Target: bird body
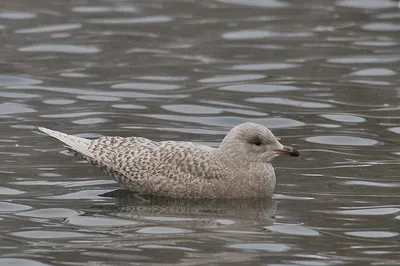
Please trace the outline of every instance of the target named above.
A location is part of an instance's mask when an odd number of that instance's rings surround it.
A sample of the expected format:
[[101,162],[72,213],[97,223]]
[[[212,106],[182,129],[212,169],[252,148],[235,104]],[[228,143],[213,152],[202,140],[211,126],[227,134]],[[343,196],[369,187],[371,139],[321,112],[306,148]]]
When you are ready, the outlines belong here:
[[67,149],[101,169],[114,178],[116,182],[130,190],[142,194],[162,196],[177,198],[248,198],[263,197],[273,194],[276,182],[275,173],[270,161],[279,154],[278,150],[298,157],[298,152],[292,148],[283,146],[268,129],[260,125],[250,123],[246,123],[233,128],[227,135],[218,148],[214,148],[190,142],[178,141],[154,141],[140,137],[102,137],[92,140],[85,139],[44,128],[39,128],[39,130],[63,142]]

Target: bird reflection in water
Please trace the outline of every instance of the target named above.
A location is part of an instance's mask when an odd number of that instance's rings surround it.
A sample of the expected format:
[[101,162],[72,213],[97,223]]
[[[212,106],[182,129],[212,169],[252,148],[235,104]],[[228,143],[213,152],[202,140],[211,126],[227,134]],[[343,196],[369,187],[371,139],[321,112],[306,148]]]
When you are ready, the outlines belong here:
[[204,199],[198,200],[178,199],[163,197],[139,195],[128,190],[119,189],[99,195],[103,197],[111,197],[117,200],[116,204],[96,206],[102,214],[138,221],[159,223],[176,226],[203,227],[245,228],[249,225],[254,225],[265,226],[271,224],[277,207],[276,201],[270,197],[251,199],[218,199],[210,200]]

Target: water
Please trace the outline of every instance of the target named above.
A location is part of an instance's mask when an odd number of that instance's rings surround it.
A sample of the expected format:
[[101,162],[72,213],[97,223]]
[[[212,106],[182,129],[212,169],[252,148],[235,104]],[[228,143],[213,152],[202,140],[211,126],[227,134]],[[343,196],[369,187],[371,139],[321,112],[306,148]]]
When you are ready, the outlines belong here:
[[[0,156],[2,163],[0,167],[0,265],[145,265],[149,264],[212,265],[400,265],[399,149],[397,144],[400,132],[399,93],[399,10],[394,0],[288,1],[279,0],[161,1],[29,1],[7,2],[0,12],[0,28],[2,32],[2,46],[0,60]],[[190,140],[215,146],[232,126],[245,121],[253,121],[266,125],[288,145],[293,145],[301,151],[302,159],[280,158],[275,161],[278,183],[273,199],[242,201],[188,201],[137,197],[119,189],[118,185],[100,171],[68,155],[57,141],[35,133],[37,125],[87,137],[97,137],[101,135],[143,136],[156,140]]]

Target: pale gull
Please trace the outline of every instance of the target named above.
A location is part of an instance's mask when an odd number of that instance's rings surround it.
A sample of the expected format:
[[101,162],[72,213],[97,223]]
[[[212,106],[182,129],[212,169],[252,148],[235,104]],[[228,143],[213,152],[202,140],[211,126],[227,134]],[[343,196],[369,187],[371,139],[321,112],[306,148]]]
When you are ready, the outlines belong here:
[[190,198],[194,199],[205,198],[250,198],[270,196],[275,189],[276,179],[274,169],[270,162],[279,155],[299,156],[299,152],[294,148],[282,145],[269,129],[261,125],[253,123],[243,123],[231,129],[221,142],[218,148],[214,148],[196,143],[180,141],[165,141],[157,142],[141,137],[113,137],[107,136],[92,140],[74,136],[40,127],[39,130],[63,142],[66,148],[80,157],[103,170],[110,175],[121,185],[129,190],[143,194],[179,198]]

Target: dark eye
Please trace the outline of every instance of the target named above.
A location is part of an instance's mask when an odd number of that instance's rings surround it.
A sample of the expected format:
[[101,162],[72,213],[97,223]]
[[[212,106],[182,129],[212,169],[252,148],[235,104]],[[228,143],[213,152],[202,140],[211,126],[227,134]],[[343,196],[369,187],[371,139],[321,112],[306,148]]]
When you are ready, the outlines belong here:
[[261,146],[263,144],[261,139],[259,137],[255,137],[253,138],[248,141],[249,143],[257,146]]
[[260,141],[259,139],[255,141],[254,144],[254,145],[259,146],[262,144],[261,139]]

